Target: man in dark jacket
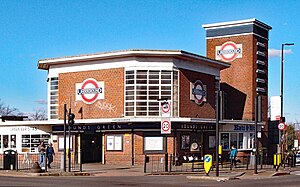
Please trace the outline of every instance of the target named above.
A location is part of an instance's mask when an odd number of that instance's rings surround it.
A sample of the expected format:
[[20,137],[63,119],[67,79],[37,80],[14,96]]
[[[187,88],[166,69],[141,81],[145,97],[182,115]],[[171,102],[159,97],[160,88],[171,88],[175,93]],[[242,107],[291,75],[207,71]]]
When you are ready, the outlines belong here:
[[53,162],[53,157],[55,154],[54,147],[53,149],[53,145],[51,142],[47,148],[46,153],[48,161],[48,167],[51,168],[50,164]]

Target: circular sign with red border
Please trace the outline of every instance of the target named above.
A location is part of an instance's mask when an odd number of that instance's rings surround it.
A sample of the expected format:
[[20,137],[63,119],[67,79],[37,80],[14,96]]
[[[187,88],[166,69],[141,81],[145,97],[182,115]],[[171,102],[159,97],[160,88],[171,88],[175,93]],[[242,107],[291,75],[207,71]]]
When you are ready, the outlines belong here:
[[286,127],[285,123],[279,123],[278,126],[279,131],[280,130],[284,130]]
[[98,95],[101,94],[102,94],[102,87],[99,86],[97,81],[94,79],[93,79],[89,78],[91,79],[86,79],[82,84],[80,88],[77,89],[77,95],[81,96],[81,97],[83,101],[84,102],[88,104],[92,104],[93,103],[98,99]]
[[171,129],[171,126],[170,121],[166,120],[162,121],[161,125],[161,129],[163,133],[169,133]]
[[241,48],[238,48],[236,44],[233,42],[228,42],[224,43],[221,47],[221,49],[217,51],[217,52],[221,59],[223,59],[225,61],[232,61],[236,59],[237,55],[241,53]]
[[169,102],[165,102],[161,105],[161,109],[163,113],[167,113],[170,112],[170,106]]
[[195,103],[198,103],[196,104],[201,105],[204,100],[206,96],[206,91],[204,86],[200,80],[196,80],[198,81],[195,81],[194,86],[192,90],[192,94],[194,95]]

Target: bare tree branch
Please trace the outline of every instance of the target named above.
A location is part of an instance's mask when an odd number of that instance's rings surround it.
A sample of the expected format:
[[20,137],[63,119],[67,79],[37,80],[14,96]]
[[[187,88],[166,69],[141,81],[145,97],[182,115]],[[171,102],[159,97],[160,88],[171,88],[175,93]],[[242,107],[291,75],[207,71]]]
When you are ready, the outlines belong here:
[[35,112],[31,114],[30,117],[32,120],[47,120],[47,113],[45,109],[37,109],[34,111]]
[[1,101],[1,98],[0,100],[0,115],[3,116],[17,115],[19,110],[17,108],[11,107],[10,106],[5,104],[5,103]]

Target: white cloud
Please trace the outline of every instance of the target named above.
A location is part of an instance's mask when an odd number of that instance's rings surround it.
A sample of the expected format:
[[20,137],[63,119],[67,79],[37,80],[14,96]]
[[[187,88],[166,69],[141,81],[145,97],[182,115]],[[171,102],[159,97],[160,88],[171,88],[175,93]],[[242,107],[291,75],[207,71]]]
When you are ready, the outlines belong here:
[[35,101],[37,103],[43,105],[47,105],[47,100],[39,99]]
[[[269,58],[274,58],[282,56],[281,55],[281,50],[275,49],[269,49],[268,52]],[[286,50],[282,51],[285,53],[283,54],[292,54],[293,53],[291,49]]]

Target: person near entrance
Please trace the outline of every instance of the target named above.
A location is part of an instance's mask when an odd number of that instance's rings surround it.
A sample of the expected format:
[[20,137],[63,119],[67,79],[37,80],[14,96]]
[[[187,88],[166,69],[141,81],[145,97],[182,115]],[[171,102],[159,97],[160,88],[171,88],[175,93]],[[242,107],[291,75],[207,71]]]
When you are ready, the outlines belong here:
[[41,168],[45,167],[45,156],[46,150],[45,146],[44,141],[41,141],[40,145],[38,147],[39,157],[40,155],[39,159],[39,163],[40,167],[43,167]]
[[53,161],[53,157],[55,156],[55,152],[53,146],[53,145],[54,144],[50,143],[46,150],[46,154],[48,162],[48,168],[51,168],[51,166],[50,166]]
[[236,157],[238,152],[235,146],[236,145],[232,145],[230,152],[230,156],[229,157],[231,164],[231,169],[233,165],[236,167]]

